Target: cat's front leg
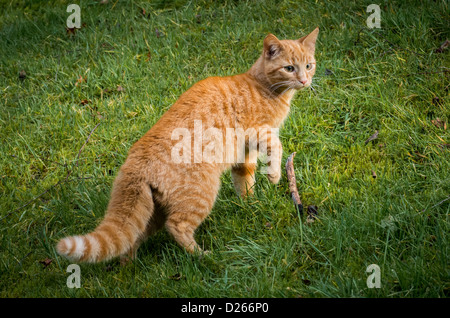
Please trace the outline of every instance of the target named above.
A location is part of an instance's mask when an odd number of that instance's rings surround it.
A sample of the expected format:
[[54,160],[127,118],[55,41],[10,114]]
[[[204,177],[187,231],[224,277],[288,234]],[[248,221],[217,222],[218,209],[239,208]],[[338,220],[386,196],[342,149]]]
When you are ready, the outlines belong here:
[[262,159],[268,165],[261,170],[262,173],[266,173],[270,182],[276,184],[280,181],[281,175],[282,144],[278,136],[278,128],[273,128],[264,127],[259,131],[258,138],[258,150]]
[[252,195],[254,191],[255,177],[256,164],[238,164],[233,166],[231,172],[233,183],[236,191],[238,195],[244,198]]
[[245,161],[242,163],[238,163],[232,167],[231,173],[234,186],[236,191],[238,195],[245,198],[253,194],[254,190],[255,178],[255,173],[258,153],[254,150],[246,153],[245,157]]

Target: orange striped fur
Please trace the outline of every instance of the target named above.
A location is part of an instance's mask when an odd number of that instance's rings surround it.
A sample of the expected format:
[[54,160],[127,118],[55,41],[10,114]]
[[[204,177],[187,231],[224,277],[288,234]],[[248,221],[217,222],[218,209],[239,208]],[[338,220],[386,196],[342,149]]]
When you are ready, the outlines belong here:
[[[84,262],[98,262],[124,255],[134,256],[140,243],[164,226],[177,242],[189,252],[203,251],[194,239],[194,232],[211,211],[220,186],[220,175],[230,168],[237,195],[244,196],[250,195],[255,182],[256,158],[263,144],[267,145],[267,154],[273,158],[269,163],[268,179],[275,184],[280,181],[282,147],[277,135],[269,129],[280,127],[288,113],[295,91],[309,86],[315,71],[314,49],[318,31],[317,27],[312,33],[298,40],[279,40],[271,33],[265,38],[263,53],[247,73],[226,77],[211,77],[198,82],[185,92],[147,133],[133,145],[125,162],[122,166],[114,183],[109,204],[104,218],[94,231],[83,236],[73,236],[62,239],[57,246],[57,252],[73,261]],[[175,162],[173,154],[180,139],[173,134],[179,127],[195,138],[195,123],[201,123],[203,130],[213,127],[223,134],[218,143],[211,147],[205,142],[196,145],[195,139],[186,143],[192,151],[184,153],[186,148],[182,148],[182,152],[189,161]],[[251,148],[247,139],[245,153],[239,153],[237,138],[225,139],[226,129],[255,129],[258,135],[256,148]],[[203,162],[196,149],[201,152],[223,149],[223,154],[232,160],[219,160],[215,162]],[[238,162],[239,155],[243,160]]]

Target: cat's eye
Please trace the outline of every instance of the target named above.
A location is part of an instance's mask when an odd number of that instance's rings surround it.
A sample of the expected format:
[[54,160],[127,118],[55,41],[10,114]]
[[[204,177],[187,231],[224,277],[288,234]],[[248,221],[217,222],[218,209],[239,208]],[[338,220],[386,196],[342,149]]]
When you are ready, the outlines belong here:
[[289,66],[285,66],[284,68],[286,71],[291,73],[295,71],[295,70],[294,66],[290,65]]
[[307,71],[308,70],[311,70],[312,68],[312,64],[308,63],[306,66]]

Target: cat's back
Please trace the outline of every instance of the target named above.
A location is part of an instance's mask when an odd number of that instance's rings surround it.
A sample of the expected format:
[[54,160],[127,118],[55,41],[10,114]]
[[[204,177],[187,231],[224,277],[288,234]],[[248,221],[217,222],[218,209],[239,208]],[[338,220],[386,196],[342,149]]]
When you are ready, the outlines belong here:
[[166,152],[173,146],[174,140],[174,134],[181,133],[188,131],[193,135],[195,129],[205,130],[211,127],[226,130],[226,128],[236,127],[237,122],[240,112],[251,104],[256,104],[260,103],[258,96],[257,90],[246,73],[225,77],[215,76],[206,78],[197,82],[180,96],[176,102],[169,108],[157,122],[132,148],[130,153],[134,152],[139,149],[147,151],[151,149],[161,152]]
[[250,93],[252,84],[250,79],[248,79],[246,74],[239,74],[237,75],[220,77],[218,76],[209,77],[199,81],[182,94],[176,102],[171,106],[150,131],[166,128],[181,127],[191,128],[195,120],[201,120],[203,124],[208,125],[225,117],[233,118],[238,104],[245,102],[244,99],[250,95],[255,96],[254,92]]

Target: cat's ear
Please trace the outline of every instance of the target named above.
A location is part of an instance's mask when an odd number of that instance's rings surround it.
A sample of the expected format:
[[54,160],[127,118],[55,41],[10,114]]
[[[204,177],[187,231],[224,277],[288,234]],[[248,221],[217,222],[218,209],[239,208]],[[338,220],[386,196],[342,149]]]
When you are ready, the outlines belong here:
[[276,36],[272,34],[268,34],[264,40],[264,56],[268,59],[272,59],[279,55],[279,54],[282,50],[282,45],[281,43]]
[[319,27],[318,27],[315,29],[309,34],[303,37],[298,40],[301,44],[307,48],[314,54],[316,41],[319,31]]

